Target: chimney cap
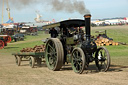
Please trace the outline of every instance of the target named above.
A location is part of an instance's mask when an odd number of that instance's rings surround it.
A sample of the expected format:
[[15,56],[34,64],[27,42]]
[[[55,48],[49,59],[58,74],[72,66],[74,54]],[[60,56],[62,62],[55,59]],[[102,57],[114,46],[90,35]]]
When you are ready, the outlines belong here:
[[84,18],[91,18],[91,14],[86,14],[85,13]]

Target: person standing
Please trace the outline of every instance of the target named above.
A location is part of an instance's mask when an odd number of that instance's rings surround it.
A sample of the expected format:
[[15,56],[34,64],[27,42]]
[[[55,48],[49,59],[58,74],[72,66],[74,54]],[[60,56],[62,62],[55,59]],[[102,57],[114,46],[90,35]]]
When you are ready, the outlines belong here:
[[55,28],[51,28],[53,29],[50,29],[49,34],[51,34],[51,38],[56,38],[58,35],[57,30]]

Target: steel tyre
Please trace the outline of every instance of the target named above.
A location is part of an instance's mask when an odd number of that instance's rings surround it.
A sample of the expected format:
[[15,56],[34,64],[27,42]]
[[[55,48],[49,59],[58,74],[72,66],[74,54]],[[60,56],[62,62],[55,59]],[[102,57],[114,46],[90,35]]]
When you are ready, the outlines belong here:
[[35,63],[35,59],[32,55],[29,60],[29,63],[30,67],[34,68]]
[[20,56],[15,56],[15,60],[17,65],[20,66],[21,62],[21,60]]
[[51,38],[47,41],[46,45],[45,54],[46,63],[48,68],[54,71],[60,70],[63,64],[64,56],[63,48],[62,44],[58,38]]
[[110,56],[108,50],[104,47],[99,47],[96,52],[95,57],[95,62],[97,67],[99,71],[104,71],[104,72],[108,71],[108,70],[110,66],[110,61],[111,63]]

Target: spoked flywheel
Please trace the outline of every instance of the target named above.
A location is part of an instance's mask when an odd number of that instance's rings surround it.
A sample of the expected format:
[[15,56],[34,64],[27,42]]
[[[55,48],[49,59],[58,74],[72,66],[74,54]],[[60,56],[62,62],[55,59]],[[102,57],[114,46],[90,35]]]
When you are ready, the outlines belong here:
[[64,59],[64,55],[63,48],[62,44],[59,39],[55,38],[52,38],[48,40],[46,44],[45,55],[46,63],[49,69],[56,71],[56,70],[60,70],[61,66],[62,67]]
[[82,49],[80,48],[75,48],[72,52],[72,57],[71,61],[72,67],[75,73],[79,73],[80,74],[84,71],[85,67],[86,60],[85,59],[85,55]]
[[0,49],[3,49],[4,45],[4,43],[1,39],[0,41]]
[[110,65],[110,56],[108,50],[104,47],[99,47],[96,52],[95,56],[95,60],[96,66],[97,66],[99,71],[104,71],[105,72],[109,69]]
[[8,43],[12,42],[11,41],[11,37],[10,36],[6,36],[5,38],[4,36],[4,40]]

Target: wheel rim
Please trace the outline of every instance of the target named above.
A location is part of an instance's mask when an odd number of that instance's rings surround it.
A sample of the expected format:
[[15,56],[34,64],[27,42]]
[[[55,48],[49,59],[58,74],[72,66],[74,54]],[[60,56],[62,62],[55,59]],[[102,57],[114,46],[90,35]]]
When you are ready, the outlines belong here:
[[80,74],[84,71],[85,65],[85,56],[83,50],[80,48],[75,48],[72,53],[72,60],[71,61],[72,67],[74,71],[75,72]]
[[4,43],[1,39],[0,41],[0,49],[3,49],[4,45]]
[[54,70],[60,70],[61,66],[62,68],[63,62],[63,48],[61,42],[60,43],[59,39],[55,38],[50,38],[52,39],[49,39],[46,45],[45,55],[46,63],[49,69],[56,71]]
[[96,61],[95,59],[96,66],[97,66],[99,71],[105,71],[105,72],[109,69],[110,65],[110,56],[108,51],[105,47],[102,47],[98,48],[98,49],[96,53],[96,57],[95,55]]

